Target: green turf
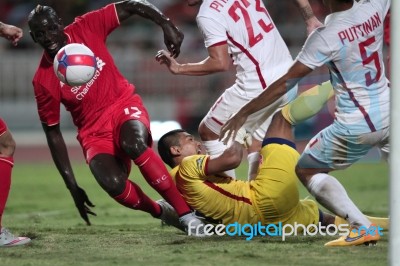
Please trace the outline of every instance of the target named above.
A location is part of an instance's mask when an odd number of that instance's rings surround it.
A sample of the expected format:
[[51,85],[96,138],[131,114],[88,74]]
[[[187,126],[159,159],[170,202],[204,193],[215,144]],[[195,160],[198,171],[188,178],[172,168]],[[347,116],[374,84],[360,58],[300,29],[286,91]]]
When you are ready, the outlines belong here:
[[[75,208],[71,197],[54,166],[45,164],[25,165],[17,164],[14,169],[12,189],[2,225],[9,227],[13,232],[27,235],[34,239],[30,246],[0,249],[0,266],[49,265],[53,266],[64,265],[164,265],[332,265],[387,265],[388,240],[387,231],[376,247],[325,248],[323,244],[334,237],[290,237],[283,243],[279,237],[257,237],[249,242],[240,237],[212,237],[204,239],[191,238],[171,227],[161,227],[159,220],[153,219],[146,213],[131,210],[121,206],[108,197],[95,182],[86,165],[75,165],[74,168],[79,184],[84,188],[95,205],[94,211],[99,215],[91,218],[93,225],[89,227],[84,224]],[[355,203],[367,214],[385,217],[388,213],[388,167],[384,164],[357,164],[347,170],[334,173],[345,186]],[[158,199],[158,195],[151,190],[135,170],[130,178],[140,184],[151,197]],[[308,195],[304,188],[299,184],[302,198]],[[238,176],[244,176],[246,168],[240,168]]]

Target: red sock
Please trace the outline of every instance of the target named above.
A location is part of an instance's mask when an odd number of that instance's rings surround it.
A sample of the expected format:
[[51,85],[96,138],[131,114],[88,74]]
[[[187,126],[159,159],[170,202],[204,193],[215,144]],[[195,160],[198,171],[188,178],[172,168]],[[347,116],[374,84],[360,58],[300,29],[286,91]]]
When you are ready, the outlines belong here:
[[116,200],[116,201],[125,206],[132,209],[141,210],[150,213],[152,216],[157,217],[161,215],[161,211],[160,207],[156,202],[152,200],[145,194],[143,192],[138,185],[134,183],[129,180],[126,181],[126,186],[123,193],[113,198]]
[[13,158],[11,157],[0,157],[0,230],[1,228],[1,221],[2,217],[5,207],[9,193],[11,185],[11,175],[13,164]]
[[150,148],[146,148],[148,149],[140,156],[133,161],[139,168],[142,174],[148,183],[168,202],[174,207],[179,216],[181,216],[190,212],[190,208],[184,200],[179,192],[160,157]]

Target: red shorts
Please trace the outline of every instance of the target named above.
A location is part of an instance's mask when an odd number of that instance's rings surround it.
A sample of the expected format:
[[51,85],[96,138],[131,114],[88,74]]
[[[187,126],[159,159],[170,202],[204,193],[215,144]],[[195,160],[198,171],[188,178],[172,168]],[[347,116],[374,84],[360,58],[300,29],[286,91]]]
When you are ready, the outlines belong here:
[[147,144],[151,147],[152,143],[153,143],[150,132],[150,123],[148,114],[139,95],[135,94],[124,100],[117,102],[105,110],[101,118],[94,125],[91,129],[92,133],[86,134],[78,134],[78,139],[82,146],[85,158],[88,164],[92,159],[92,158],[98,154],[104,153],[116,156],[123,160],[130,172],[131,159],[120,147],[120,140],[119,138],[121,126],[128,120],[137,120],[142,122],[147,127],[150,136]]
[[5,121],[0,118],[0,136],[4,134],[7,130],[7,126],[5,122]]

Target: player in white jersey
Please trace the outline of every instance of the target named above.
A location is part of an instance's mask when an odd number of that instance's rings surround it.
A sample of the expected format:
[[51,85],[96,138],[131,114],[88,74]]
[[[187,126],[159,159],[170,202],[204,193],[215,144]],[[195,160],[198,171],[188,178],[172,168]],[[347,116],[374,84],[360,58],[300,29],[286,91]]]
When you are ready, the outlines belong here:
[[[249,115],[271,104],[293,87],[300,79],[324,64],[330,69],[332,83],[336,99],[336,118],[333,124],[321,131],[309,142],[296,167],[296,172],[302,182],[319,203],[336,214],[346,219],[356,228],[363,226],[367,228],[371,226],[371,222],[365,218],[348,196],[342,185],[333,177],[326,173],[333,170],[346,168],[361,158],[374,146],[378,146],[386,158],[389,152],[389,92],[388,81],[385,75],[382,52],[383,38],[383,22],[390,5],[390,0],[361,0],[357,1],[349,0],[324,0],[325,5],[331,10],[331,14],[327,16],[324,27],[319,28],[310,35],[295,62],[288,72],[269,87],[268,94],[264,92],[247,104],[221,128],[221,136],[228,138],[234,135]],[[376,242],[380,236],[358,231],[325,244],[329,246],[339,246],[356,245]]]
[[[208,153],[215,156],[222,154],[226,147],[223,143],[218,140],[221,127],[237,110],[264,90],[268,90],[268,86],[286,72],[289,67],[293,64],[293,60],[286,45],[277,29],[264,5],[262,0],[237,0],[233,1],[225,0],[187,0],[189,5],[201,4],[197,19],[198,26],[203,35],[205,44],[209,55],[206,59],[197,63],[179,64],[164,51],[158,52],[156,59],[161,63],[165,63],[173,74],[188,75],[205,75],[228,70],[232,60],[236,68],[236,82],[224,92],[211,108],[199,126],[199,134]],[[249,167],[249,177],[255,177],[259,161],[259,152],[262,140],[265,135],[270,119],[265,120],[295,96],[297,91],[293,91],[276,100],[273,105],[251,116],[245,126],[248,131],[253,133],[253,144],[248,151]],[[313,29],[322,25],[315,17],[307,0],[294,0],[302,13],[309,32]],[[227,173],[234,178],[234,169]]]

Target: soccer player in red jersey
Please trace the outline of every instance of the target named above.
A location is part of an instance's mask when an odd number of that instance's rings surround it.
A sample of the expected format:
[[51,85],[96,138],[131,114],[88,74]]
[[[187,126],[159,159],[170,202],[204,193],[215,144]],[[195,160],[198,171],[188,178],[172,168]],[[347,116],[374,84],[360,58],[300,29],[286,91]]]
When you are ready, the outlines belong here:
[[[201,225],[201,220],[196,218],[178,191],[160,157],[153,151],[149,117],[140,97],[135,91],[135,87],[124,78],[117,68],[106,46],[107,36],[129,17],[137,15],[152,21],[161,27],[164,33],[164,42],[172,57],[179,56],[183,35],[170,20],[161,13],[156,7],[144,0],[136,1],[123,1],[110,4],[102,8],[77,17],[73,23],[65,27],[53,7],[38,5],[30,14],[28,20],[31,37],[45,50],[33,80],[33,84],[39,115],[54,162],[73,198],[82,218],[90,225],[88,214],[95,215],[89,207],[94,207],[83,189],[78,186],[74,175],[60,128],[60,104],[62,103],[71,114],[78,131],[77,138],[81,145],[87,162],[95,178],[101,187],[115,200],[126,207],[147,212],[153,216],[163,219],[163,214],[161,206],[145,195],[138,185],[128,179],[131,167],[131,159],[137,165],[147,182],[176,209],[184,229],[192,221]],[[97,68],[94,78],[85,85],[72,87],[59,81],[53,70],[53,58],[62,47],[70,43],[81,43],[89,47],[96,54]]]
[[[0,247],[5,247],[21,245],[28,243],[31,241],[28,237],[17,237],[12,234],[6,228],[2,227],[2,217],[8,197],[11,186],[11,180],[12,168],[14,164],[13,156],[16,145],[11,133],[8,129],[6,123],[0,118]],[[23,30],[17,27],[0,22],[0,36],[12,42],[15,47],[23,35]]]

